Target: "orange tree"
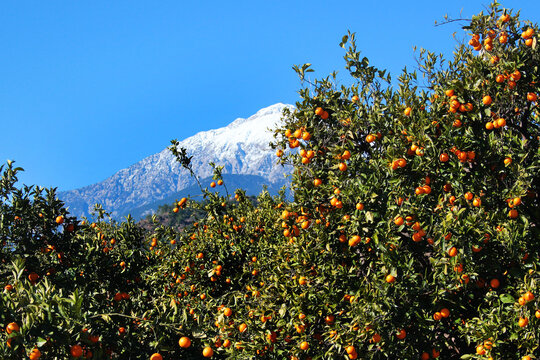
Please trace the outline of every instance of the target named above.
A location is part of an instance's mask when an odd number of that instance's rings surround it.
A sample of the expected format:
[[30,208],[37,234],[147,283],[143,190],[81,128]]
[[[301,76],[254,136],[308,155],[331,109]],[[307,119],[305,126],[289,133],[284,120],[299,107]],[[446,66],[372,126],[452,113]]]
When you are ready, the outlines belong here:
[[[486,14],[476,15],[465,28],[471,40],[457,48],[450,62],[429,52],[420,51],[419,70],[425,82],[420,84],[415,73],[403,72],[394,88],[388,76],[359,55],[352,33],[342,39],[351,86],[336,86],[336,74],[322,80],[306,81],[309,65],[295,67],[304,85],[295,109],[286,113],[273,145],[282,164],[291,164],[293,200],[263,192],[254,202],[238,189],[231,198],[216,165],[211,186],[224,191],[210,192],[199,182],[206,199],[201,204],[184,198],[174,204],[175,214],[189,207],[205,215],[181,231],[155,222],[150,232],[143,231],[129,218],[120,223],[109,220],[99,207],[97,221],[90,223],[72,218],[52,190],[15,187],[17,169],[11,163],[4,169],[0,186],[2,247],[0,268],[4,289],[0,300],[0,356],[7,359],[36,358],[196,359],[207,358],[253,359],[447,359],[532,358],[540,356],[539,256],[539,124],[537,112],[538,76],[537,26],[494,4]],[[170,150],[192,175],[189,155],[174,140]]]

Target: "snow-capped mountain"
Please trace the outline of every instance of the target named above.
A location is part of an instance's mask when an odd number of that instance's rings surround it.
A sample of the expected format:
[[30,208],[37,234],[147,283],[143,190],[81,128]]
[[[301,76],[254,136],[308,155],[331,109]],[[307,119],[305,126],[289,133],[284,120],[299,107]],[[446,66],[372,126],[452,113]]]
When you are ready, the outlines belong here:
[[[276,128],[280,121],[283,108],[292,106],[279,103],[262,109],[247,119],[239,118],[223,128],[200,132],[180,142],[180,147],[186,148],[188,155],[193,156],[192,161],[193,171],[202,179],[212,176],[212,170],[208,163],[213,162],[224,167],[223,174],[227,182],[227,175],[247,175],[246,179],[257,179],[265,182],[274,189],[286,183],[285,174],[288,169],[276,164],[275,154],[268,144],[274,139],[271,130]],[[71,213],[78,216],[90,214],[96,203],[101,204],[105,210],[117,217],[128,214],[134,209],[144,207],[170,197],[194,185],[196,181],[191,178],[187,170],[182,167],[167,148],[159,153],[152,155],[129,167],[121,170],[112,176],[101,182],[78,189],[59,193],[59,198],[65,202]]]

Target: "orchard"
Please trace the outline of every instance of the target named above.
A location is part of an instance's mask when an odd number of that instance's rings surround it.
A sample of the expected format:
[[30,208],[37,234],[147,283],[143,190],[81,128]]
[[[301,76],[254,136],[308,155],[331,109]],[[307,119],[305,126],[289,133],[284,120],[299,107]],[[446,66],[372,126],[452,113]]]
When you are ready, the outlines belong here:
[[[0,186],[0,279],[3,291],[0,298],[0,359],[424,359],[540,359],[540,208],[539,204],[540,128],[537,104],[540,78],[537,25],[520,19],[518,14],[495,3],[464,26],[467,41],[456,48],[453,60],[421,49],[418,72],[402,72],[395,86],[387,73],[371,65],[357,50],[353,32],[342,38],[349,86],[337,86],[336,74],[321,80],[308,80],[309,64],[294,67],[303,83],[295,110],[285,110],[273,144],[279,163],[291,165],[292,198],[261,193],[255,202],[240,189],[230,194],[221,176],[222,168],[213,164],[214,180],[200,185],[206,197],[202,203],[183,198],[172,205],[174,214],[193,209],[200,217],[181,230],[154,222],[151,231],[144,230],[130,218],[116,223],[98,206],[96,221],[71,217],[53,190],[16,185],[18,169],[11,161],[2,167]],[[188,154],[173,140],[170,150],[194,177]],[[221,191],[206,191],[206,185]]]

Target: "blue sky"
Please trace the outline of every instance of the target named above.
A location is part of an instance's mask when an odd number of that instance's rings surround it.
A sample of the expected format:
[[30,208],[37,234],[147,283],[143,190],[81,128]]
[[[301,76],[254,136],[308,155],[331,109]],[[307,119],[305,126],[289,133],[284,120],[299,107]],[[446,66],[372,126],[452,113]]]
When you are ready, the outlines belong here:
[[[1,5],[0,18],[0,164],[10,158],[27,170],[19,178],[25,183],[67,190],[94,183],[166,147],[173,138],[183,139],[197,132],[223,126],[238,117],[247,117],[261,108],[278,102],[295,103],[300,83],[291,68],[295,64],[311,62],[319,78],[335,70],[343,71],[343,51],[337,44],[348,29],[357,33],[357,47],[375,65],[397,75],[404,66],[415,67],[413,45],[449,55],[456,43],[451,34],[461,29],[458,23],[434,27],[434,20],[442,20],[444,15],[469,17],[485,8],[490,2],[472,1],[377,1],[204,1],[50,1],[7,1]],[[502,1],[506,8],[522,9],[522,17],[540,22],[540,4],[537,0],[520,1]]]

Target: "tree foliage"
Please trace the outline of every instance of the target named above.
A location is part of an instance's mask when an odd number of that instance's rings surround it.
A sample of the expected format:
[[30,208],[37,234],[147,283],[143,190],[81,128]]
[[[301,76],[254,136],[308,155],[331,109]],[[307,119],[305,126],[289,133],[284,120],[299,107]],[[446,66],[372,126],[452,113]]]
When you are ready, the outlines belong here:
[[[218,193],[205,190],[205,201],[197,203],[185,198],[174,204],[173,213],[193,207],[204,214],[198,221],[182,229],[158,224],[145,232],[129,218],[120,223],[108,220],[103,210],[94,224],[72,218],[51,190],[16,186],[17,169],[10,163],[3,169],[0,191],[1,278],[5,287],[0,299],[0,357],[7,359],[40,358],[195,359],[206,357],[237,359],[486,359],[491,358],[526,359],[540,356],[539,258],[540,240],[539,173],[538,68],[537,27],[493,2],[488,12],[474,16],[464,28],[472,40],[458,46],[451,61],[422,49],[419,54],[419,73],[404,71],[394,86],[389,75],[373,66],[357,50],[353,32],[342,38],[346,68],[352,80],[351,86],[336,86],[336,73],[322,80],[306,80],[311,65],[294,66],[303,84],[295,110],[285,112],[273,145],[281,163],[294,165],[291,177],[294,200],[262,192],[254,203],[239,189],[232,198],[226,189]],[[174,141],[171,149],[180,162],[192,175],[189,156]],[[213,164],[215,184],[222,187],[221,169]]]

